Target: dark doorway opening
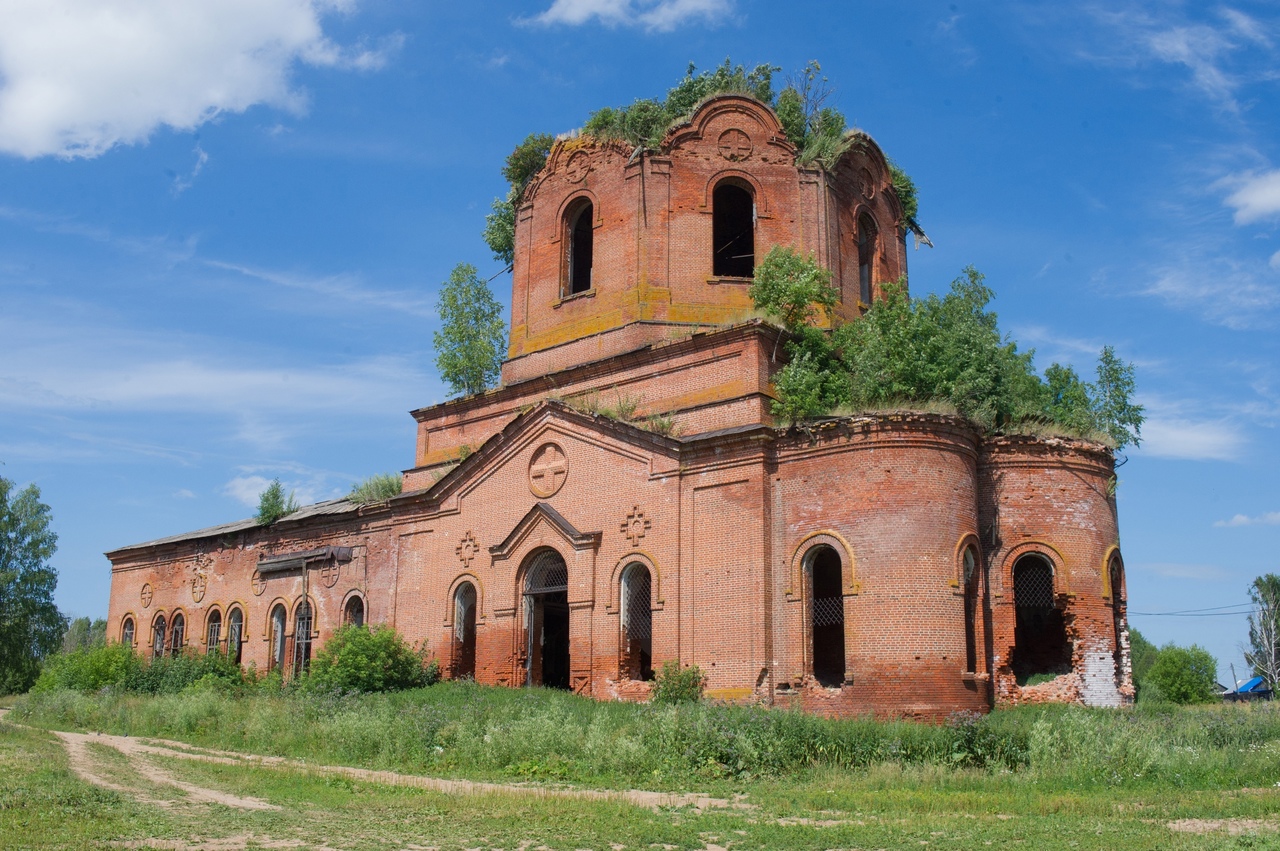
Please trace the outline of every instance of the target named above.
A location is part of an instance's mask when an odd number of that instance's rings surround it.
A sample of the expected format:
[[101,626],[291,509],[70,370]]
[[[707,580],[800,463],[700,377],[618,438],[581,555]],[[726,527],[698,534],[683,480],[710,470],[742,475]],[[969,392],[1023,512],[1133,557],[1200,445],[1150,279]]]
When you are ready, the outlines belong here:
[[813,675],[822,686],[837,687],[844,683],[846,674],[845,661],[844,600],[841,587],[842,567],[840,557],[831,547],[821,546],[811,554],[809,568],[812,592],[811,607],[811,621],[813,664]]
[[751,278],[754,272],[755,220],[754,200],[750,192],[739,185],[726,181],[718,185],[713,192],[713,272],[714,276]]
[[650,572],[644,564],[634,563],[625,568],[622,580],[622,628],[623,650],[620,668],[623,676],[630,679],[650,681],[655,678],[652,660],[652,600]]
[[534,555],[527,571],[525,597],[527,646],[527,684],[564,689],[570,689],[570,616],[567,591],[568,580],[567,567],[563,558],[553,550],[541,550]]
[[455,648],[454,663],[454,677],[458,679],[467,678],[474,678],[476,666],[476,606],[477,596],[474,586],[469,582],[465,582],[460,585],[455,594],[454,631]]
[[1063,613],[1055,604],[1053,567],[1043,556],[1028,555],[1020,558],[1014,567],[1014,592],[1016,612],[1015,643],[1011,666],[1019,684],[1027,684],[1032,678],[1057,676],[1071,671],[1072,647],[1067,637]]

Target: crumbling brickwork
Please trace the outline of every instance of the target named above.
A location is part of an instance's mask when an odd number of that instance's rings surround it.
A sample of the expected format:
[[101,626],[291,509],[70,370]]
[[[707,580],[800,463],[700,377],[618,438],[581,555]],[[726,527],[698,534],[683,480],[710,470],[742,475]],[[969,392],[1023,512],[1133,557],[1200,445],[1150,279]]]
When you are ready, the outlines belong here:
[[[356,610],[367,622],[391,624],[412,642],[427,641],[447,674],[505,686],[554,685],[604,699],[647,700],[649,672],[668,660],[700,666],[710,698],[788,706],[826,714],[945,718],[950,712],[1045,699],[1117,706],[1133,700],[1110,451],[1088,441],[988,436],[960,417],[908,412],[877,413],[787,429],[769,417],[781,332],[749,316],[748,276],[714,275],[715,191],[724,180],[751,198],[754,254],[780,243],[810,252],[831,270],[843,296],[835,321],[857,321],[869,255],[875,282],[905,274],[901,214],[882,154],[863,136],[831,171],[800,168],[770,109],[744,97],[711,98],[654,153],[578,137],[557,142],[546,168],[524,192],[518,218],[510,356],[500,389],[412,412],[419,425],[415,455],[400,496],[368,507],[337,500],[310,507],[264,528],[247,521],[115,550],[108,632],[149,652],[157,617],[181,612],[187,625],[184,652],[205,652],[212,613],[223,625],[218,644],[227,649],[231,614],[243,617],[241,662],[290,674],[305,663],[298,626],[304,599],[312,609],[311,647],[318,648]],[[667,425],[646,424],[647,414],[668,417]],[[615,416],[630,407],[632,424]]]

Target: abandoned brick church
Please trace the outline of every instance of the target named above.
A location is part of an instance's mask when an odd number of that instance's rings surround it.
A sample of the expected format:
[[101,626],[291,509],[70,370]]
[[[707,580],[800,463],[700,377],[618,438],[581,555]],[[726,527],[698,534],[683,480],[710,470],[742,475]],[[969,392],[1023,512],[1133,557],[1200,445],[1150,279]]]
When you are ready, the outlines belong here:
[[399,496],[363,507],[341,499],[309,506],[267,527],[248,520],[113,550],[108,634],[149,654],[224,650],[259,669],[301,670],[332,632],[346,622],[391,624],[412,643],[426,639],[447,675],[491,684],[555,686],[602,699],[645,700],[655,669],[670,659],[704,670],[708,697],[840,714],[944,718],[950,712],[1045,699],[1117,706],[1132,701],[1124,586],[1109,448],[1089,441],[986,434],[961,417],[904,411],[831,418],[803,430],[784,428],[769,415],[780,330],[755,318],[748,291],[756,259],[775,245],[795,246],[830,270],[841,294],[835,322],[857,321],[884,282],[906,274],[906,230],[885,157],[865,135],[831,169],[803,168],[771,108],[742,95],[709,98],[654,151],[585,137],[561,139],[518,203],[509,351],[501,388],[417,410],[416,454]]

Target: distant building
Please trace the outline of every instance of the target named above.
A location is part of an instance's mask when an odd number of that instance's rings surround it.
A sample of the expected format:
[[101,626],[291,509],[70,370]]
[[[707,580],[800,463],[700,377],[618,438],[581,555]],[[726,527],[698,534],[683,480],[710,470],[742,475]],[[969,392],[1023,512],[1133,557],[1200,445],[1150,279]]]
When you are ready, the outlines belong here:
[[934,717],[1006,703],[1053,700],[1117,706],[1133,699],[1110,450],[1082,440],[986,435],[961,417],[902,411],[833,418],[799,431],[778,427],[769,414],[781,332],[754,318],[748,291],[756,260],[776,244],[796,246],[830,269],[841,294],[835,322],[857,321],[884,281],[906,276],[905,230],[886,160],[873,140],[862,134],[833,170],[802,167],[770,107],[737,95],[710,98],[654,152],[584,137],[560,140],[518,204],[510,348],[500,389],[417,410],[417,450],[399,497],[361,508],[342,499],[310,506],[265,528],[245,521],[113,550],[109,634],[151,653],[229,649],[240,662],[290,673],[306,666],[315,650],[344,622],[390,623],[411,641],[428,640],[448,676],[510,686],[547,685],[607,699],[645,699],[655,670],[667,659],[701,666],[712,698],[798,707],[826,714]]

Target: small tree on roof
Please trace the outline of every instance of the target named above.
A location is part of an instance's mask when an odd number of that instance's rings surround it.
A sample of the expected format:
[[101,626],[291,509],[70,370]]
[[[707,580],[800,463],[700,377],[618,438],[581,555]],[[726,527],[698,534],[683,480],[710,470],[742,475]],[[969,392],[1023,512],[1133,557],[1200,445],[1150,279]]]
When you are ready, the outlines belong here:
[[283,486],[280,480],[276,477],[260,495],[258,512],[255,520],[261,525],[268,525],[299,509],[292,491],[286,498]]
[[474,266],[463,263],[456,266],[441,290],[438,305],[442,325],[432,338],[437,355],[436,363],[441,375],[453,393],[467,395],[479,393],[495,385],[499,377],[507,328],[502,317],[503,307],[494,297],[486,282],[480,279]]

